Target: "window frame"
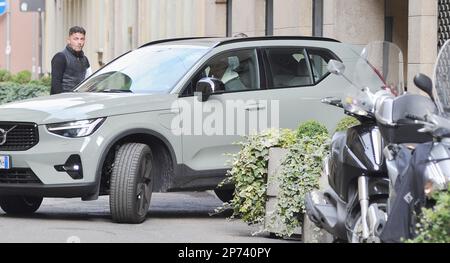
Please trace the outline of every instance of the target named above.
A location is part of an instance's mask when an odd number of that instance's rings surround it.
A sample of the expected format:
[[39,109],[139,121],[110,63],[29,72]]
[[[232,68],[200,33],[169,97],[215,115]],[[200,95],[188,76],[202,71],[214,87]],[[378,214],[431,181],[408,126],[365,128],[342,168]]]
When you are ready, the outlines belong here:
[[186,83],[181,90],[179,94],[180,98],[188,97],[192,97],[196,94],[185,94],[186,90],[192,85],[194,89],[196,84],[193,83],[195,78],[201,73],[205,66],[207,66],[210,62],[218,57],[222,56],[225,54],[235,52],[248,50],[256,52],[256,58],[257,62],[256,65],[258,68],[256,71],[258,74],[257,78],[259,82],[260,89],[255,89],[232,91],[225,91],[213,93],[212,95],[218,95],[234,93],[245,92],[250,92],[259,91],[267,89],[267,75],[265,71],[264,64],[262,60],[262,56],[261,51],[259,47],[246,47],[242,48],[236,48],[224,50],[220,52],[213,55],[204,62],[195,72]]
[[[311,47],[307,49],[309,61],[311,67],[312,73],[314,73],[312,65],[311,64],[311,58],[309,57],[310,53],[309,50],[315,50],[324,51],[330,55],[331,59],[333,59],[342,62],[342,61],[335,53],[328,49],[324,48],[321,48]],[[314,75],[314,74],[312,76],[314,81],[314,85],[318,85],[332,73],[328,72],[322,76],[318,81],[315,80]]]
[[[261,48],[263,56],[264,67],[267,81],[267,85],[266,89],[270,90],[299,88],[312,87],[316,86],[328,77],[331,73],[329,72],[323,75],[319,81],[316,81],[314,77],[313,72],[309,50],[320,50],[324,51],[329,54],[332,58],[341,62],[342,61],[334,52],[327,48],[320,47],[298,46],[265,46]],[[268,54],[268,49],[303,49],[304,56],[307,58],[307,62],[308,68],[312,82],[312,84],[306,85],[293,86],[281,87],[274,87],[272,74]]]

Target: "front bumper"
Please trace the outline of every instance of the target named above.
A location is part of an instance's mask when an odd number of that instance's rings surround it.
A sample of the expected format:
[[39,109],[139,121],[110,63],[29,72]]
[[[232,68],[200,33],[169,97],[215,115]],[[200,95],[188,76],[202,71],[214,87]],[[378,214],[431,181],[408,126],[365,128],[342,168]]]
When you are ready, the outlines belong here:
[[76,184],[54,185],[33,184],[27,185],[22,185],[18,184],[14,185],[0,185],[0,196],[17,195],[35,196],[44,197],[71,198],[90,196],[96,194],[97,190],[97,183],[93,183],[91,184]]
[[[0,170],[0,195],[28,195],[48,197],[67,197],[67,198],[88,196],[96,193],[98,189],[99,173],[102,171],[99,168],[100,157],[105,147],[105,140],[100,131],[102,127],[89,137],[79,138],[66,138],[49,133],[44,124],[38,127],[39,133],[39,143],[32,148],[26,151],[0,151],[0,155],[6,155],[10,157],[11,162],[11,166],[9,170]],[[83,178],[73,178],[68,172],[55,168],[65,164],[72,155],[78,155],[81,158]],[[21,171],[26,170],[33,176],[33,180],[16,173],[19,169]]]

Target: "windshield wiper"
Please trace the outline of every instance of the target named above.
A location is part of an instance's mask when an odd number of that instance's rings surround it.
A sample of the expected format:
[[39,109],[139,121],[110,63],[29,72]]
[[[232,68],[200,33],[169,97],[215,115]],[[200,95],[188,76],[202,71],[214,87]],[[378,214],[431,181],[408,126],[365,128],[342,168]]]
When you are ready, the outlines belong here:
[[107,93],[132,93],[134,92],[130,90],[114,89],[108,89],[104,90],[98,92]]

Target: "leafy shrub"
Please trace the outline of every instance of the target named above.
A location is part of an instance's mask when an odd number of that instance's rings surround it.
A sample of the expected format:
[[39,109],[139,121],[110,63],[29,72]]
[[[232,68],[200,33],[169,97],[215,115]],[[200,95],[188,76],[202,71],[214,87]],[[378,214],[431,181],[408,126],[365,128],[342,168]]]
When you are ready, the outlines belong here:
[[356,118],[352,117],[345,117],[338,123],[335,132],[337,132],[344,131],[351,127],[359,125],[360,123]]
[[41,85],[48,86],[50,87],[51,85],[51,79],[52,81],[51,75],[46,75],[44,76],[39,80]]
[[11,76],[10,72],[9,72],[6,70],[0,69],[0,82],[4,82],[11,81],[12,76]]
[[50,94],[50,88],[46,86],[41,85],[31,84],[32,83],[21,85],[16,83],[10,82],[0,83],[0,104],[2,104],[31,98],[48,95]]
[[296,132],[288,130],[269,130],[257,135],[247,136],[244,141],[239,143],[242,147],[240,152],[232,155],[232,168],[228,172],[228,177],[221,185],[228,183],[234,184],[235,188],[233,199],[215,211],[219,211],[230,206],[233,210],[232,218],[238,217],[248,224],[260,224],[264,223],[266,213],[265,209],[266,205],[267,178],[269,157],[269,148],[278,147],[289,149],[288,155],[282,163],[282,169],[279,176],[280,190],[275,211],[266,226],[270,227],[277,218],[281,218],[284,228],[279,234],[283,236],[290,236],[299,224],[298,215],[304,212],[304,195],[311,190],[318,188],[318,182],[320,177],[322,161],[328,150],[328,145],[329,136],[326,127],[315,121],[309,121],[299,126]]
[[269,227],[274,224],[277,220],[282,223],[280,228],[276,234],[280,236],[291,236],[295,230],[301,223],[299,220],[303,218],[298,215],[305,213],[305,205],[304,198],[307,193],[319,187],[319,180],[321,175],[323,158],[327,155],[329,148],[329,135],[326,127],[315,121],[309,121],[299,126],[297,134],[299,136],[297,142],[289,148],[289,152],[282,163],[281,171],[278,177],[280,190],[277,199],[276,209],[270,218]]
[[415,239],[407,241],[413,243],[450,243],[450,186],[447,191],[442,192],[435,194],[436,204],[433,209],[424,209],[421,218],[420,222],[418,225],[418,235]]
[[233,209],[233,213],[232,218],[239,217],[245,222],[249,224],[256,224],[264,222],[266,197],[269,150],[272,147],[279,147],[286,148],[290,146],[294,143],[296,138],[294,132],[288,129],[280,130],[271,129],[257,135],[246,136],[244,141],[238,143],[241,147],[241,151],[236,154],[232,154],[232,168],[227,172],[228,176],[221,185],[229,183],[234,184],[235,188],[233,199],[223,207],[217,208],[218,212],[228,205]]
[[17,83],[20,84],[25,84],[30,82],[32,77],[32,73],[29,71],[25,70],[18,73],[12,77],[12,81]]
[[49,75],[47,75],[38,80],[32,80],[31,79],[30,84],[41,85],[50,87],[51,85],[51,76]]
[[298,127],[297,130],[297,136],[298,138],[309,137],[314,137],[318,135],[328,135],[328,131],[326,127],[318,122],[313,120],[312,120],[305,122]]

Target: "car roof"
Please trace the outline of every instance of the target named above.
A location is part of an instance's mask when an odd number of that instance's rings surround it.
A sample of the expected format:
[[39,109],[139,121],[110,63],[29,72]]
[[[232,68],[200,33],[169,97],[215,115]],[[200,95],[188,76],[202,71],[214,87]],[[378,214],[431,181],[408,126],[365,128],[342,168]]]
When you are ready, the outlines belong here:
[[157,45],[178,44],[199,46],[210,47],[215,47],[227,44],[243,42],[263,41],[274,40],[297,40],[316,41],[337,42],[341,42],[335,39],[319,37],[297,36],[265,36],[263,37],[229,37],[225,38],[213,37],[202,37],[180,38],[164,39],[150,42],[140,47],[140,48],[152,45]]

